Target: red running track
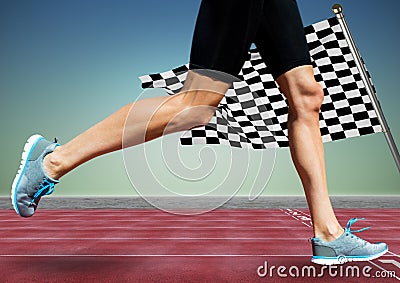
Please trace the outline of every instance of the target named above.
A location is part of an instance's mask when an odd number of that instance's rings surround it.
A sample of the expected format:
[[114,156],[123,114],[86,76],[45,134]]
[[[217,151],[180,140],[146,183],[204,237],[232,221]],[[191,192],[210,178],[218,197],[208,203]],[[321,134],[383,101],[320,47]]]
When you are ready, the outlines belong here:
[[205,214],[190,216],[173,215],[156,210],[41,210],[31,219],[21,219],[11,210],[0,210],[0,282],[34,282],[327,282],[400,282],[400,257],[400,209],[339,209],[335,211],[341,224],[345,225],[350,217],[366,217],[364,221],[356,222],[354,229],[369,226],[373,228],[361,233],[362,237],[370,241],[386,241],[389,245],[389,251],[385,256],[371,262],[346,264],[329,269],[310,263],[311,247],[308,239],[312,236],[311,222],[307,210],[288,209],[274,210],[243,210],[220,209]]

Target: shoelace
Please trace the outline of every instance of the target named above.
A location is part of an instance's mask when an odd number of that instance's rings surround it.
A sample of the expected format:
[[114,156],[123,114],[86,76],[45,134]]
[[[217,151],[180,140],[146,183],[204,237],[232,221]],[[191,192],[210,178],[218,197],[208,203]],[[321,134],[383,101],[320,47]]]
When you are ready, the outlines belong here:
[[355,233],[364,231],[369,229],[372,227],[367,227],[360,229],[356,230],[352,230],[350,229],[351,225],[358,221],[359,220],[365,220],[365,218],[351,218],[348,222],[345,229],[346,232]]
[[372,227],[367,227],[360,229],[356,230],[352,230],[350,229],[351,225],[352,225],[359,220],[365,220],[365,218],[351,218],[348,222],[345,229],[346,236],[351,235],[352,238],[354,238],[354,236],[357,240],[361,240],[362,242],[366,242],[366,241],[354,235],[353,233],[356,233],[364,231],[369,229]]
[[47,179],[43,179],[45,180],[40,184],[40,188],[39,189],[34,195],[31,201],[30,206],[33,205],[35,205],[35,201],[39,198],[45,195],[49,195],[53,193],[54,191],[55,183]]

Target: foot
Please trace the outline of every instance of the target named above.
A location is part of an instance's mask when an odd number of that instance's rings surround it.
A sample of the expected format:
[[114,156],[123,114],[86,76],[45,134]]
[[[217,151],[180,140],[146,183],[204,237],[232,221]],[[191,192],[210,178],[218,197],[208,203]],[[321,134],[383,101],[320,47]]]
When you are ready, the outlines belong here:
[[43,160],[45,156],[53,151],[58,145],[56,142],[52,142],[45,140],[41,135],[34,135],[29,138],[24,147],[24,151],[22,155],[21,164],[17,174],[13,181],[11,195],[12,203],[15,210],[21,217],[29,217],[33,215],[37,207],[41,197],[53,193],[54,187],[59,181],[51,178],[47,175],[43,167]]
[[352,218],[348,222],[343,234],[335,240],[331,242],[324,241],[319,238],[312,238],[312,242],[313,256],[311,260],[314,263],[325,265],[340,264],[353,261],[367,261],[375,259],[385,254],[388,250],[387,244],[383,243],[370,243],[354,235],[353,233],[363,231],[370,228],[369,227],[354,231],[350,231],[350,226],[355,222],[362,219]]

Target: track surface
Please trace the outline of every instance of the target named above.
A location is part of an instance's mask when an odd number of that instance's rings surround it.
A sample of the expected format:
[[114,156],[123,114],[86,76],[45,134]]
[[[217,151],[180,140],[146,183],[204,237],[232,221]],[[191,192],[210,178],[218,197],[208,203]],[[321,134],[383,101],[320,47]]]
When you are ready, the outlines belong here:
[[[400,264],[395,265],[400,259],[400,209],[338,209],[335,213],[343,226],[350,217],[366,217],[364,221],[356,222],[353,229],[372,226],[371,230],[363,231],[360,236],[370,241],[384,241],[389,244],[389,251],[385,256],[371,262],[346,264],[329,269],[311,263],[311,246],[309,242],[312,232],[308,211],[304,209],[242,210],[222,209],[200,215],[188,216],[173,215],[156,210],[41,210],[31,219],[20,219],[12,210],[0,210],[0,282],[34,282],[327,282],[400,282]],[[395,271],[396,277],[389,278]],[[312,269],[317,273],[307,273]]]

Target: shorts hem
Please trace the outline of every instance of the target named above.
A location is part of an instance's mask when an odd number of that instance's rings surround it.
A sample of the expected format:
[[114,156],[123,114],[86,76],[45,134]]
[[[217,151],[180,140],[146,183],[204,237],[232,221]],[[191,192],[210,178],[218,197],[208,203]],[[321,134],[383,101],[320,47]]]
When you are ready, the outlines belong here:
[[297,67],[303,66],[310,65],[312,66],[312,62],[310,60],[306,59],[301,59],[303,60],[299,60],[291,62],[283,67],[275,71],[272,71],[271,73],[275,80],[280,76],[293,69]]
[[232,83],[236,81],[240,81],[237,77],[229,73],[221,71],[217,69],[208,68],[201,66],[197,64],[189,63],[189,70],[190,70],[201,75],[211,78],[215,80],[227,83]]

